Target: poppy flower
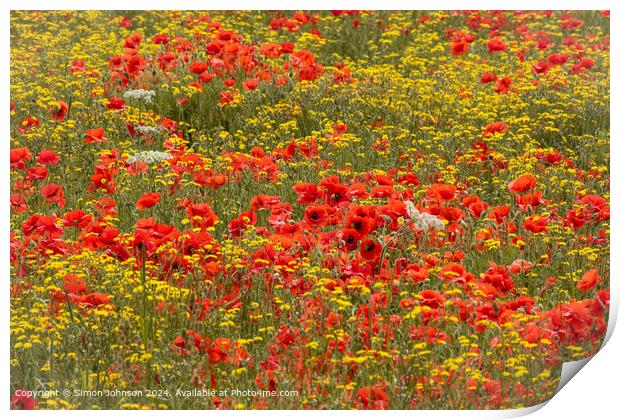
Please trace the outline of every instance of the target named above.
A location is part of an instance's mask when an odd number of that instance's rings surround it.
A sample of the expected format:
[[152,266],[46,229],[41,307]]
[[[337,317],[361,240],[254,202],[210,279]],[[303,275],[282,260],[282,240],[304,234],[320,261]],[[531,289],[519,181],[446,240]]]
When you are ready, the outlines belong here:
[[542,198],[542,190],[534,190],[536,191],[526,193],[522,195],[517,196],[516,202],[519,208],[523,210],[530,208],[535,208],[539,205],[544,204],[544,200]]
[[30,235],[35,237],[40,236],[45,236],[49,238],[55,238],[61,235],[63,232],[62,228],[58,226],[56,217],[52,216],[40,215],[36,214],[29,217],[22,225],[22,232],[26,235]]
[[488,136],[500,133],[500,134],[503,133],[507,132],[509,128],[505,123],[501,121],[497,121],[497,122],[490,123],[485,127],[484,132],[484,137],[488,137]]
[[482,76],[480,80],[480,82],[484,84],[496,81],[497,80],[497,76],[494,74],[489,72],[485,72]]
[[51,104],[51,108],[49,110],[50,115],[53,121],[60,122],[64,120],[68,112],[68,104],[62,101],[56,101]]
[[84,144],[96,143],[101,142],[106,142],[107,140],[108,139],[104,137],[104,129],[102,128],[98,128],[94,129],[86,130],[86,135],[84,140]]
[[47,177],[48,173],[48,169],[46,167],[40,166],[34,166],[29,168],[28,168],[26,172],[26,179],[29,180],[43,180]]
[[234,101],[236,96],[236,91],[232,90],[221,90],[220,93],[219,105],[226,105]]
[[354,229],[363,237],[374,231],[377,227],[377,213],[374,207],[370,206],[357,206],[352,208],[346,216],[345,227]]
[[11,194],[10,199],[11,210],[17,214],[22,214],[30,210],[30,208],[27,203],[25,197],[21,194]]
[[512,181],[508,184],[508,188],[510,192],[515,193],[521,193],[526,191],[536,186],[536,179],[529,174],[525,174]]
[[415,174],[411,173],[408,173],[399,178],[398,181],[401,184],[409,186],[419,186],[420,182],[418,178]]
[[240,236],[243,230],[249,225],[255,225],[257,221],[256,213],[252,210],[241,213],[238,218],[231,220],[228,226],[228,230],[232,236],[236,237]]
[[447,282],[453,282],[461,284],[465,284],[469,282],[474,281],[475,277],[472,273],[466,271],[465,267],[463,265],[456,263],[450,263],[443,266],[438,276],[440,278]]
[[512,81],[509,77],[505,77],[497,80],[496,83],[495,92],[497,93],[501,93],[505,94],[511,91],[512,87]]
[[341,239],[344,243],[344,246],[347,251],[352,251],[357,249],[357,245],[359,240],[361,239],[361,235],[354,229],[346,228],[341,231]]
[[70,294],[76,294],[86,292],[87,288],[85,280],[81,277],[77,275],[71,273],[66,275],[63,279],[63,287],[66,292]]
[[258,86],[258,80],[254,79],[248,79],[242,83],[242,86],[248,91],[256,89]]
[[451,51],[450,51],[452,55],[458,56],[466,54],[468,50],[468,43],[465,41],[456,41],[458,42],[453,42],[451,45]]
[[580,280],[577,283],[577,288],[582,291],[592,290],[598,283],[601,279],[597,269],[593,269],[584,273]]
[[116,110],[120,110],[124,108],[125,106],[125,101],[117,97],[113,97],[108,100],[108,102],[106,106],[108,109]]
[[306,207],[304,213],[304,221],[311,225],[315,227],[319,227],[327,225],[329,216],[329,213],[331,209],[328,205],[315,205]]
[[525,273],[529,271],[530,271],[533,266],[534,265],[530,262],[526,260],[522,259],[515,259],[508,267],[509,271],[514,274]]
[[85,228],[92,219],[92,216],[88,215],[83,211],[78,209],[66,213],[63,218],[63,225],[66,227],[77,227],[81,229]]
[[16,410],[34,410],[37,405],[37,401],[34,399],[28,396],[31,392],[27,390],[17,390],[11,397],[10,401],[10,405],[11,409]]
[[534,233],[547,232],[547,223],[548,225],[547,219],[539,215],[534,215],[525,219],[524,228]]
[[25,166],[25,162],[32,158],[32,154],[27,147],[19,147],[21,148],[10,149],[10,164],[12,168],[23,169]]
[[98,292],[92,292],[94,293],[89,293],[83,296],[75,297],[77,298],[72,299],[76,304],[90,308],[94,308],[109,304],[110,302],[110,296],[104,293]]
[[569,58],[569,56],[565,54],[559,54],[555,53],[548,56],[548,61],[553,65],[560,65],[565,63]]
[[504,294],[510,291],[514,288],[514,282],[507,269],[501,266],[492,263],[490,268],[481,276],[480,281],[482,283],[486,283],[496,288],[500,293],[500,294]]
[[427,306],[433,309],[443,308],[445,298],[438,292],[434,290],[424,290],[419,292],[419,298],[421,306]]
[[540,342],[541,339],[544,338],[545,330],[539,326],[537,322],[528,322],[524,327],[521,333],[521,337],[527,342],[532,344]]
[[489,41],[488,41],[486,45],[489,52],[491,53],[495,52],[504,51],[508,48],[507,47],[502,40],[496,38]]
[[18,128],[18,132],[21,134],[27,132],[31,129],[35,127],[39,127],[40,123],[38,119],[34,117],[27,117],[22,119]]
[[299,183],[292,188],[298,195],[297,203],[302,204],[311,204],[315,202],[319,198],[323,195],[318,189],[317,184],[303,183]]
[[577,202],[583,205],[587,205],[589,210],[592,214],[596,216],[596,221],[609,220],[610,214],[610,208],[607,202],[603,197],[593,194],[589,194],[584,196],[577,200]]
[[60,160],[60,157],[54,152],[50,150],[42,150],[38,155],[36,158],[37,163],[41,165],[53,165],[57,164]]
[[154,44],[164,44],[168,43],[170,39],[169,35],[163,34],[158,34],[154,36],[153,35],[152,42]]
[[454,200],[456,191],[456,187],[452,185],[442,184],[434,184],[430,186],[429,191],[430,196],[431,196],[437,200],[442,201],[449,201]]
[[384,390],[382,386],[373,385],[375,386],[367,386],[362,388],[357,392],[356,396],[356,400],[361,407],[365,409],[389,409],[389,405],[390,399]]
[[362,242],[360,246],[360,254],[362,258],[368,261],[374,261],[378,259],[381,254],[382,250],[382,245],[378,242],[371,239],[367,239]]
[[548,61],[544,60],[539,60],[538,63],[532,66],[532,70],[537,74],[544,74],[548,72],[551,67],[551,65]]
[[595,63],[593,59],[589,58],[583,58],[583,59],[572,67],[572,73],[576,74],[580,73],[585,69],[589,69],[593,67],[594,67]]
[[201,74],[207,71],[208,69],[208,64],[204,62],[195,62],[190,65],[190,72],[196,74]]
[[145,210],[154,206],[160,201],[161,197],[161,193],[148,192],[138,199],[136,203],[136,208],[140,210]]
[[56,203],[60,208],[64,208],[66,203],[64,196],[64,192],[63,187],[55,183],[51,183],[41,187],[40,192],[41,196],[49,203]]

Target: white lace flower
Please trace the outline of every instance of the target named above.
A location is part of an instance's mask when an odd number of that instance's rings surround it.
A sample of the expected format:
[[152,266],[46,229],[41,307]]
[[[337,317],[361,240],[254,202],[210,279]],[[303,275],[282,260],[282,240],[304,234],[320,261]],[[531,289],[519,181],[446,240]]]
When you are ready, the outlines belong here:
[[127,163],[132,164],[138,162],[143,162],[148,164],[161,161],[172,158],[172,156],[170,153],[157,151],[143,151],[135,154],[127,159]]
[[405,201],[406,209],[408,215],[415,225],[418,230],[427,231],[431,228],[438,230],[443,230],[444,226],[443,222],[438,218],[432,214],[421,212],[416,208],[413,202],[409,201]]
[[135,130],[143,134],[158,134],[164,131],[163,127],[157,126],[140,126],[140,125],[135,127]]
[[151,104],[153,102],[152,99],[156,94],[155,91],[151,90],[148,91],[143,89],[138,89],[134,90],[129,90],[124,92],[123,97],[125,99],[129,99],[131,98],[139,100],[143,100],[147,103]]

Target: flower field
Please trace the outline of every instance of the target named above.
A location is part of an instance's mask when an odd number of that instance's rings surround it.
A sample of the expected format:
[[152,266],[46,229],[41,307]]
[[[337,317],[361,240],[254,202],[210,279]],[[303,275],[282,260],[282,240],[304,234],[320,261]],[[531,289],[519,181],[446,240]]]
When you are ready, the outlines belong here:
[[609,12],[305,11],[14,11],[11,15],[10,239],[11,277],[11,408],[22,409],[484,409],[530,407],[554,396],[563,362],[594,355],[606,334],[609,303],[609,129],[610,125]]

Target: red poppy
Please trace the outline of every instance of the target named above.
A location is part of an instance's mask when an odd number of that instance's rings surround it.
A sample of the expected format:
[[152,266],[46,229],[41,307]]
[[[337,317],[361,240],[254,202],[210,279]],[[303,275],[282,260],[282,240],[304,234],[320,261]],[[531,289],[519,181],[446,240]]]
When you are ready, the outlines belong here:
[[527,190],[536,186],[536,179],[529,174],[525,174],[520,177],[512,181],[508,184],[508,188],[510,192],[515,193],[521,193]]
[[501,39],[495,39],[488,41],[486,45],[489,52],[491,53],[500,51],[504,51],[508,48],[507,47],[503,42]]
[[547,223],[548,225],[547,219],[539,215],[534,215],[525,219],[524,228],[534,233],[547,232]]
[[360,254],[362,258],[368,261],[374,261],[378,259],[381,254],[382,250],[382,245],[378,242],[371,239],[367,239],[362,242],[360,246]]
[[505,77],[501,79],[498,79],[496,82],[495,92],[498,93],[507,93],[511,91],[512,87],[512,81],[509,77]]
[[21,194],[12,194],[10,197],[11,210],[17,214],[22,214],[30,210],[30,208],[27,203],[26,198]]
[[78,296],[72,299],[76,304],[90,308],[95,308],[101,306],[106,305],[110,303],[110,296],[104,293],[98,292],[92,292],[94,293],[89,293],[83,296]]
[[161,198],[161,194],[156,192],[148,192],[138,199],[136,203],[136,207],[140,210],[144,210],[150,208],[154,206],[159,202]]
[[30,391],[21,389],[22,390],[16,390],[11,397],[10,402],[11,409],[16,410],[33,410],[36,408],[37,404],[36,400],[30,397]]
[[50,203],[56,203],[60,208],[64,208],[66,203],[64,196],[64,192],[63,187],[55,183],[51,183],[40,188],[40,192],[41,196],[43,196],[46,201]]
[[522,259],[515,259],[508,267],[509,271],[514,274],[525,273],[529,271],[530,271],[533,266],[534,265],[530,262],[526,260]]
[[456,191],[456,187],[452,185],[442,184],[432,184],[429,189],[428,194],[438,201],[450,201],[454,199]]
[[497,121],[497,122],[490,123],[485,127],[484,132],[484,137],[487,137],[494,134],[507,132],[509,128],[505,123],[501,121]]
[[66,275],[63,279],[63,287],[66,292],[70,294],[74,294],[86,292],[87,289],[85,280],[81,277],[77,275],[71,273]]
[[565,54],[559,54],[555,53],[548,56],[548,61],[553,65],[560,65],[565,63],[569,58],[569,56]]
[[42,165],[53,165],[57,164],[60,160],[60,157],[54,152],[50,150],[42,150],[38,155],[36,159],[37,163],[41,164]]
[[427,306],[433,309],[443,308],[445,298],[438,292],[434,290],[424,290],[419,292],[420,298],[420,304],[423,306]]
[[353,206],[346,217],[345,223],[345,227],[354,229],[363,237],[374,231],[377,227],[377,213],[375,208],[371,206]]
[[83,211],[79,209],[68,212],[64,215],[63,220],[63,225],[66,227],[77,227],[81,229],[85,228],[90,222],[92,220],[92,216],[88,215]]
[[55,238],[61,235],[64,231],[58,226],[56,217],[35,214],[29,217],[22,225],[22,231],[25,235],[29,235],[37,237],[40,236],[45,236],[49,238]]
[[592,290],[598,283],[601,279],[597,269],[593,269],[584,273],[581,279],[577,283],[577,288],[582,291]]
[[293,189],[298,195],[297,203],[302,204],[311,204],[315,202],[319,198],[323,195],[321,193],[318,189],[317,185],[308,183],[301,183],[294,186]]
[[514,283],[508,271],[505,267],[499,266],[493,263],[492,263],[490,268],[484,273],[480,279],[480,283],[486,283],[496,288],[500,293],[500,294],[504,294],[510,291],[514,288]]
[[450,51],[452,55],[459,56],[467,53],[468,49],[468,43],[465,41],[456,41],[451,44],[451,51]]
[[18,128],[18,131],[21,135],[21,133],[28,132],[31,128],[40,126],[40,123],[37,118],[33,117],[27,117],[23,119],[22,119],[20,124]]
[[68,104],[64,102],[60,101],[55,101],[52,106],[49,110],[50,115],[53,121],[60,122],[64,120],[67,114],[68,110]]
[[204,62],[195,62],[190,65],[190,72],[196,74],[201,74],[207,71],[208,69],[208,64]]
[[108,100],[107,109],[119,110],[123,109],[125,106],[125,101],[117,97],[113,97]]
[[217,220],[218,220],[217,216],[213,211],[211,207],[207,202],[202,204],[191,204],[187,206],[185,210],[187,215],[191,220],[193,226],[196,227],[208,228],[214,226]]
[[481,83],[489,83],[497,80],[497,76],[495,74],[487,72],[485,72],[482,76],[480,80]]
[[544,74],[548,72],[551,66],[550,62],[543,60],[539,60],[538,63],[532,66],[532,70],[537,74]]
[[311,225],[311,226],[318,227],[324,226],[328,224],[329,216],[331,210],[330,206],[324,205],[315,205],[306,207],[304,213],[304,221]]
[[43,180],[47,177],[48,173],[48,169],[44,167],[40,166],[35,166],[27,169],[26,174],[26,179],[29,180]]
[[382,386],[373,385],[375,386],[367,386],[362,388],[358,391],[356,395],[356,399],[361,408],[368,409],[389,409],[389,405],[390,399]]
[[542,190],[534,190],[536,191],[526,193],[522,195],[517,196],[516,202],[519,208],[523,210],[530,208],[535,208],[539,205],[544,204],[544,200],[542,198]]
[[163,34],[158,34],[154,36],[153,35],[152,42],[154,44],[164,44],[168,43],[170,39],[169,35]]
[[527,342],[532,344],[540,342],[541,339],[544,338],[545,333],[544,329],[539,326],[537,322],[528,322],[524,327],[521,333],[521,337]]
[[102,128],[98,128],[94,129],[86,130],[86,135],[84,140],[84,144],[87,144],[101,142],[106,142],[107,140],[108,139],[104,137],[104,129]]
[[242,232],[247,226],[251,225],[255,225],[257,221],[256,213],[252,210],[241,213],[238,218],[231,220],[228,226],[228,229],[231,235],[236,237],[240,236]]
[[589,58],[583,58],[583,59],[572,67],[572,73],[577,74],[577,73],[581,73],[584,69],[589,69],[593,67],[594,67],[595,63],[593,59]]
[[247,90],[253,90],[257,88],[258,86],[258,80],[254,79],[248,79],[242,83],[242,86]]
[[444,280],[444,281],[453,282],[461,284],[465,284],[471,282],[475,280],[475,276],[471,273],[466,271],[465,267],[463,265],[456,263],[449,263],[442,267],[438,277]]
[[352,251],[356,249],[361,236],[358,231],[354,229],[346,228],[341,231],[341,239],[344,243],[344,248],[348,251]]
[[23,169],[25,166],[25,162],[32,158],[32,154],[27,147],[19,147],[21,148],[10,149],[10,165],[12,168]]

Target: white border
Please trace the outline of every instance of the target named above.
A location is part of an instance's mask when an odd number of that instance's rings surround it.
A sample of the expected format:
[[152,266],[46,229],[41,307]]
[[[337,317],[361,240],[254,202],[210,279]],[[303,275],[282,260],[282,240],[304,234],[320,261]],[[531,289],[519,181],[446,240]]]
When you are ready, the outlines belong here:
[[[610,413],[617,411],[618,403],[616,381],[619,373],[617,356],[620,352],[620,341],[611,335],[616,323],[620,294],[617,284],[620,270],[620,255],[618,249],[620,238],[616,214],[619,214],[620,196],[616,182],[619,178],[618,164],[611,161],[611,210],[612,214],[611,255],[611,310],[605,347],[587,363],[593,366],[580,374],[585,378],[572,381],[541,409],[545,404],[525,409],[497,411],[391,411],[384,413],[342,411],[323,413],[304,411],[302,415],[311,417],[327,415],[342,417],[374,418],[378,415],[390,417],[404,415],[420,418],[440,418],[451,417],[479,419],[492,418],[506,418],[524,415],[536,411],[532,418],[562,417],[567,419],[588,417],[593,418],[611,418]],[[311,4],[312,9],[324,9],[441,10],[464,9],[515,10],[523,9],[596,10],[611,10],[612,45],[611,64],[612,83],[611,88],[611,115],[618,115],[618,53],[615,30],[619,23],[616,13],[620,12],[617,2],[606,0],[587,2],[576,0],[480,0],[467,2],[462,0],[443,0],[435,3],[411,1],[407,2],[390,0],[374,1],[342,1],[314,0]],[[4,3],[0,24],[4,45],[1,52],[2,86],[1,92],[9,92],[9,9],[68,10],[109,9],[131,10],[202,9],[206,10],[285,9],[307,9],[308,1],[290,0],[285,2],[267,1],[232,1],[217,0],[201,2],[188,0],[158,1],[133,0],[129,2],[118,0],[100,1],[73,0],[55,1],[28,0]],[[0,348],[2,363],[0,369],[3,379],[0,389],[0,406],[16,417],[40,416],[40,412],[21,412],[9,410],[9,295],[8,291],[9,239],[9,167],[6,163],[0,166],[0,179],[4,188],[0,188],[0,210],[4,223],[0,223],[0,236],[4,239],[1,244],[0,265],[3,270],[3,289],[0,297],[3,310],[2,325],[3,344]],[[289,412],[277,411],[246,411],[240,412],[184,411],[178,415],[194,418],[252,417],[257,418],[288,416]],[[5,163],[9,153],[9,100],[6,96],[0,101],[1,139]],[[56,412],[47,410],[44,415],[51,418],[88,416],[95,418],[106,418],[111,413],[91,411]],[[619,157],[619,147],[618,123],[611,119],[611,154]],[[563,386],[569,373],[573,375],[586,364],[582,360],[563,367]],[[147,414],[155,418],[168,418],[172,413],[158,411]],[[140,412],[122,411],[123,417],[141,416]]]

